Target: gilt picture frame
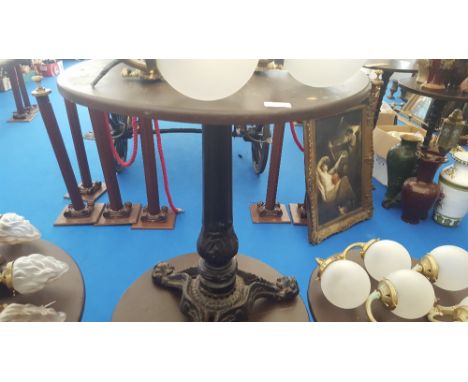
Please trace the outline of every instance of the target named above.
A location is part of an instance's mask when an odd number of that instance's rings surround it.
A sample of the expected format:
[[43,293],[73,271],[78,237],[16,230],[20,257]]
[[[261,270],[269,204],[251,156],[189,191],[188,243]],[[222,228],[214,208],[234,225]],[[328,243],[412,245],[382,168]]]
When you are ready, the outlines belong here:
[[308,236],[311,243],[317,244],[333,234],[343,231],[357,223],[370,218],[373,213],[372,190],[372,182],[373,150],[372,143],[373,113],[368,105],[360,105],[342,112],[315,120],[309,120],[304,123],[304,152],[307,199]]

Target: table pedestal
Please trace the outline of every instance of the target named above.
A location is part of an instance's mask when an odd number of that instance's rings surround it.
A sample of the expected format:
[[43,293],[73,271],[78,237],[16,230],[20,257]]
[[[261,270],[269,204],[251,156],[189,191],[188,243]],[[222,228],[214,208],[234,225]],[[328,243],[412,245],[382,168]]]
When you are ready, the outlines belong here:
[[31,303],[38,306],[45,305],[55,301],[51,306],[57,311],[61,311],[66,313],[66,321],[72,322],[76,322],[81,320],[84,305],[85,295],[84,285],[81,273],[77,265],[69,255],[60,248],[44,240],[38,240],[28,243],[20,244],[11,246],[11,245],[0,244],[0,253],[3,257],[5,263],[15,260],[19,257],[29,255],[35,253],[53,257],[68,264],[70,269],[61,277],[57,280],[49,284],[42,290],[32,294],[26,295],[18,294],[0,299],[0,304],[18,303],[23,304]]
[[[174,311],[169,301],[160,296],[167,296],[167,289],[177,291],[180,296],[175,297],[171,304],[178,312],[171,314],[169,320],[176,320],[176,317],[185,317],[193,321],[243,321],[253,318],[254,307],[259,300],[267,299],[275,302],[271,309],[284,310],[283,305],[300,300],[297,282],[293,277],[279,277],[271,281],[251,272],[238,268],[237,258],[238,242],[233,226],[232,207],[232,142],[230,125],[203,125],[203,220],[202,227],[197,243],[197,250],[200,257],[197,264],[197,255],[192,255],[191,259],[179,263],[177,259],[156,264],[151,274],[154,286],[150,284],[149,274],[143,276],[144,281],[135,283],[146,285],[152,294],[145,298],[139,293],[127,293],[119,307],[118,312],[127,310],[131,311],[136,320],[147,320],[148,305],[154,305],[156,310],[163,308],[165,312]],[[135,304],[144,306],[143,310],[127,307]],[[116,313],[114,320],[123,320],[125,316]],[[153,319],[163,320],[162,316],[155,315]],[[136,311],[140,312],[141,316],[135,316]]]

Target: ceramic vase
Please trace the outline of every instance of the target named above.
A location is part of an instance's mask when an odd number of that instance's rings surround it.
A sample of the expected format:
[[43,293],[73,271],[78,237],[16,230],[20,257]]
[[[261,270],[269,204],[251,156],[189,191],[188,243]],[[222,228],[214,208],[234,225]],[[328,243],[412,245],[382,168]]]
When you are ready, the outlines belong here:
[[437,204],[433,217],[436,222],[447,227],[457,227],[468,211],[468,152],[462,151],[452,154],[455,161],[454,165],[449,166],[443,169],[439,177],[439,183],[441,190],[441,196]]
[[433,183],[434,175],[441,164],[447,161],[446,157],[438,152],[430,150],[419,155],[417,166],[417,172],[416,177],[409,178],[404,182],[401,195],[402,201],[402,212],[401,219],[406,222],[412,224],[418,224],[421,219],[426,219],[430,210],[440,195],[440,185]]
[[389,208],[399,204],[401,197],[401,191],[404,181],[410,177],[415,175],[415,171],[418,158],[417,155],[418,143],[421,141],[413,135],[408,135],[406,134],[401,136],[401,142],[389,150],[386,160],[387,164],[388,184],[387,190],[382,205],[385,208]]

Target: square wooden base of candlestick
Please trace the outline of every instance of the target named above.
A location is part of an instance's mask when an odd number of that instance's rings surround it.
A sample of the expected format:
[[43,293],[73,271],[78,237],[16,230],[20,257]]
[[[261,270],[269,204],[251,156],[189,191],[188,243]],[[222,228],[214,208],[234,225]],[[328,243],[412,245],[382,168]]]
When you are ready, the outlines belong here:
[[[81,195],[83,200],[87,202],[93,202],[97,200],[99,198],[105,193],[107,192],[107,188],[105,184],[106,183],[102,183],[101,187],[99,190],[92,194],[83,194]],[[70,199],[69,195],[68,193],[64,195],[65,200],[66,199]]]
[[17,118],[13,117],[7,120],[7,122],[11,123],[22,122],[31,122],[34,118],[38,110],[37,107],[35,108],[30,109],[30,111],[26,112],[22,118]]
[[69,218],[64,216],[64,212],[67,210],[68,206],[64,208],[60,215],[55,221],[54,226],[62,226],[85,225],[94,225],[99,219],[104,209],[104,204],[98,203],[100,204],[95,204],[92,212],[90,216],[86,217],[78,218]]
[[291,221],[286,207],[284,204],[279,204],[282,211],[282,216],[260,216],[258,212],[257,205],[253,203],[250,207],[251,216],[253,223],[258,224],[290,224]]
[[143,214],[141,212],[137,223],[132,225],[132,229],[141,230],[170,230],[174,229],[176,220],[176,215],[170,208],[167,213],[167,220],[164,222],[154,222],[142,221],[141,218]]
[[132,204],[130,215],[126,217],[106,218],[103,213],[95,225],[97,226],[101,226],[124,225],[130,225],[135,224],[138,220],[139,215],[141,210],[141,204],[135,203],[137,204]]
[[291,214],[292,221],[294,225],[307,225],[307,218],[302,218],[300,212],[299,204],[295,203],[290,203],[289,206]]

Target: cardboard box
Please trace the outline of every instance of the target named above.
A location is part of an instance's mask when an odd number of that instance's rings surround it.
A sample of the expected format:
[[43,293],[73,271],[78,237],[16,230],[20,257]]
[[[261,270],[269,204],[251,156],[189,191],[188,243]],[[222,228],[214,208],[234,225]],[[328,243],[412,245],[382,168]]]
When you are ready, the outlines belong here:
[[374,158],[373,177],[387,187],[387,169],[386,158],[389,150],[400,142],[399,134],[404,133],[410,133],[412,134],[419,133],[421,137],[421,142],[426,134],[426,130],[415,126],[405,125],[386,125],[382,126],[378,126],[374,129],[373,134]]
[[380,109],[380,113],[377,122],[377,126],[384,125],[394,125],[396,121],[397,115],[397,114],[387,103],[383,102]]
[[1,78],[0,79],[0,90],[1,92],[5,92],[11,89],[11,85],[10,80],[8,77],[3,77]]

